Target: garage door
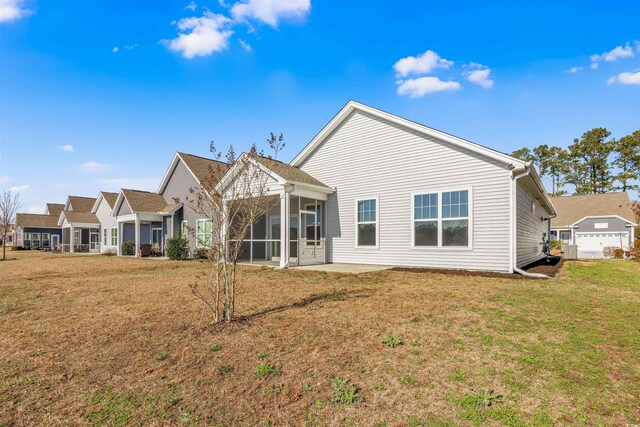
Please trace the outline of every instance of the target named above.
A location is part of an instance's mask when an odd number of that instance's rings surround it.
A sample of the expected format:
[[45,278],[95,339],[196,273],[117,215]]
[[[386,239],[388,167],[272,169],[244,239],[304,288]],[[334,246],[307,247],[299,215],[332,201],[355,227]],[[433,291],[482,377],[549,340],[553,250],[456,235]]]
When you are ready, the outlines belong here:
[[578,232],[576,235],[576,243],[578,247],[578,258],[603,258],[603,248],[608,247],[622,247],[628,250],[629,232],[601,232],[597,233],[593,232],[586,232],[582,233]]

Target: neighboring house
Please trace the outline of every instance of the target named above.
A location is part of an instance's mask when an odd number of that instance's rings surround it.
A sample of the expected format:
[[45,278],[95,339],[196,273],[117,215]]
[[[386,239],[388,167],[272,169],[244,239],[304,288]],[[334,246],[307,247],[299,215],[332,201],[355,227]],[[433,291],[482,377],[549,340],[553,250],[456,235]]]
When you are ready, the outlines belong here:
[[[512,272],[545,257],[544,248],[548,238],[549,218],[556,213],[533,164],[373,108],[350,101],[289,164],[253,156],[251,162],[269,176],[269,194],[279,198],[279,205],[252,227],[251,235],[245,245],[251,261],[277,262],[280,267],[325,262],[499,271]],[[243,174],[237,162],[221,180],[220,188],[224,190]]]
[[603,248],[608,247],[616,247],[626,249],[633,244],[634,231],[637,224],[630,200],[626,192],[567,196],[555,197],[551,199],[558,214],[551,222],[551,240],[560,240],[565,244],[577,244],[578,258],[600,258],[604,257]]
[[100,250],[100,223],[96,215],[91,212],[97,198],[74,196],[68,196],[66,203],[58,219],[58,224],[62,229],[62,248],[63,252],[79,253],[87,253],[85,252],[98,253]]
[[177,211],[182,208],[182,203],[167,203],[164,197],[160,194],[144,191],[128,189],[122,189],[119,193],[114,204],[112,215],[116,220],[117,228],[117,235],[122,237],[117,247],[118,255],[122,255],[122,242],[132,241],[134,245],[134,256],[140,256],[140,245],[149,245],[161,253],[164,253],[165,236],[174,235],[179,231],[175,229],[176,222],[175,218]]
[[54,215],[33,214],[19,213],[16,216],[16,226],[14,234],[14,245],[29,249],[44,249],[48,250],[59,249],[62,233],[61,229],[58,225],[58,218]]
[[192,249],[199,247],[197,235],[204,233],[208,223],[205,216],[194,211],[186,200],[190,193],[190,189],[198,190],[204,184],[212,185],[216,182],[207,182],[226,173],[230,167],[227,163],[179,152],[176,152],[160,184],[157,193],[163,196],[167,204],[179,203],[181,205],[175,212],[172,218],[165,219],[172,222],[164,225],[165,235],[165,240],[172,237],[181,235],[187,238]]
[[117,219],[112,214],[113,208],[119,193],[105,192],[104,191],[99,193],[91,210],[91,213],[95,215],[100,225],[100,252],[104,253],[109,251],[113,252],[117,252],[118,244],[118,232]]

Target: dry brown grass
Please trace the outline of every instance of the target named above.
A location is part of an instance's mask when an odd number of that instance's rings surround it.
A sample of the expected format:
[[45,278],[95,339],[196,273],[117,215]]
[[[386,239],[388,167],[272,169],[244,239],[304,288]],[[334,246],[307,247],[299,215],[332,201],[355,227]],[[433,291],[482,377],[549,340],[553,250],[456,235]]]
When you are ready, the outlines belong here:
[[[568,263],[552,282],[389,271],[356,276],[243,268],[238,311],[240,321],[211,328],[198,328],[200,302],[192,296],[187,285],[207,265],[197,262],[174,262],[95,256],[78,256],[16,252],[17,260],[0,263],[0,425],[94,424],[99,425],[451,425],[582,425],[640,423],[640,364],[640,282],[637,263],[614,261]],[[358,386],[361,400],[354,404],[333,403],[334,379],[343,378]],[[265,378],[255,376],[259,363],[276,365],[278,372]],[[387,334],[403,338],[404,344],[391,349],[381,342]]]

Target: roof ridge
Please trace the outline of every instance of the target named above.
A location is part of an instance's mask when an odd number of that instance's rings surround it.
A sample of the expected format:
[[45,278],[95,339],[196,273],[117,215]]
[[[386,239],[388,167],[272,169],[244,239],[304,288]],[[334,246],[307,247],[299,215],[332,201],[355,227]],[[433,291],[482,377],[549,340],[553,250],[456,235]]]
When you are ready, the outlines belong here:
[[184,155],[194,157],[201,159],[215,162],[219,163],[223,163],[228,165],[229,163],[225,161],[218,160],[205,157],[192,154],[183,152],[175,152],[179,155]]

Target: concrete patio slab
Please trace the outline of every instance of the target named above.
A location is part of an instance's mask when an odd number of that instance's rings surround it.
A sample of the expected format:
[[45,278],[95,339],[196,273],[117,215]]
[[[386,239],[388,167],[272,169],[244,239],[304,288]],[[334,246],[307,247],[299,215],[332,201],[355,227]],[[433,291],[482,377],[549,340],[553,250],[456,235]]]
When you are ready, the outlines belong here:
[[357,274],[387,270],[393,268],[392,266],[375,265],[357,264],[335,263],[324,264],[304,266],[290,267],[294,269],[314,271],[321,271],[341,273]]

